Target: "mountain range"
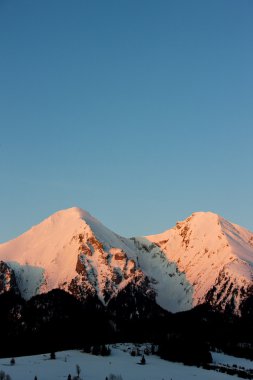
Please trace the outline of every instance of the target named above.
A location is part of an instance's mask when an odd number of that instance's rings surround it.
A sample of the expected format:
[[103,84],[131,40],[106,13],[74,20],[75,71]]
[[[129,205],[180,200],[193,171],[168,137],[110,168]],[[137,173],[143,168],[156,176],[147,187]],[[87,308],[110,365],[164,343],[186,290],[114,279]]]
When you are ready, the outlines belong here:
[[27,300],[38,294],[59,288],[73,295],[79,300],[85,300],[89,297],[97,297],[106,306],[126,292],[129,298],[140,294],[168,311],[175,312],[188,310],[206,302],[218,311],[229,311],[234,314],[240,315],[245,303],[253,294],[253,234],[246,229],[230,222],[218,215],[210,212],[196,212],[182,222],[177,222],[175,227],[160,234],[142,237],[125,238],[111,231],[87,212],[75,207],[54,214],[15,239],[0,245],[0,294],[12,290]]

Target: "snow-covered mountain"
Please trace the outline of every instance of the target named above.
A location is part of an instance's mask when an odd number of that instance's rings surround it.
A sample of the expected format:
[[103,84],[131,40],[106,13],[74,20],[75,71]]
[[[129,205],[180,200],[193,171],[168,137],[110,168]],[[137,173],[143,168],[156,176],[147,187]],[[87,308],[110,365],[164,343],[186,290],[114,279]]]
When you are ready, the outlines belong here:
[[240,307],[242,303],[248,296],[252,294],[253,276],[253,234],[247,230],[235,224],[230,223],[218,215],[210,212],[198,212],[193,214],[184,221],[177,223],[175,227],[160,234],[146,237],[148,240],[159,246],[169,260],[175,262],[178,266],[179,270],[185,273],[187,279],[193,287],[193,306],[200,304],[207,301],[219,310],[228,309],[240,315]]
[[156,299],[161,306],[169,310],[175,311],[189,309],[192,304],[192,289],[184,274],[179,272],[176,265],[168,260],[158,247],[145,239],[137,240],[124,238],[112,232],[88,213],[78,208],[70,208],[56,213],[14,240],[0,245],[0,259],[15,271],[16,280],[22,296],[27,299],[41,292],[46,292],[56,288],[61,288],[73,294],[80,299],[84,299],[89,295],[97,295],[105,305],[122,290],[126,288],[129,284],[152,300]]
[[58,288],[64,289],[80,299],[85,299],[89,296],[97,296],[106,305],[124,290],[129,289],[139,292],[165,309],[175,312],[189,309],[193,306],[207,301],[212,305],[223,310],[230,307],[232,311],[239,313],[241,304],[252,292],[253,234],[242,228],[228,222],[217,215],[210,213],[196,213],[184,221],[176,224],[174,228],[158,235],[130,239],[119,236],[107,228],[87,212],[77,208],[70,208],[56,213],[14,240],[0,245],[0,292],[10,289],[11,285],[18,288],[22,296],[27,299],[36,294]]

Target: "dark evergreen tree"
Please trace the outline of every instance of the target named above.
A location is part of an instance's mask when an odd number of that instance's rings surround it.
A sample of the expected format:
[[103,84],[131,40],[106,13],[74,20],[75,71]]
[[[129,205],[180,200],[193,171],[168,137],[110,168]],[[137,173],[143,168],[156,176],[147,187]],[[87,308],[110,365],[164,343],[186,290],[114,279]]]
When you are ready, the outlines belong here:
[[85,344],[83,347],[83,352],[86,353],[91,353],[91,345],[89,344]]
[[144,356],[145,355],[142,355],[141,364],[144,365],[146,364],[146,360]]
[[91,350],[92,355],[100,355],[101,349],[100,351],[100,346],[98,345],[94,345],[92,348],[92,352]]
[[77,363],[76,367],[77,377],[79,379],[81,371],[80,367]]
[[50,358],[51,360],[55,360],[56,358],[55,352],[51,352],[50,354]]
[[101,356],[109,356],[111,352],[110,347],[109,349],[109,345],[107,348],[104,344],[101,346],[101,348],[100,352]]
[[11,379],[10,375],[5,373],[4,371],[0,371],[0,380],[11,380]]

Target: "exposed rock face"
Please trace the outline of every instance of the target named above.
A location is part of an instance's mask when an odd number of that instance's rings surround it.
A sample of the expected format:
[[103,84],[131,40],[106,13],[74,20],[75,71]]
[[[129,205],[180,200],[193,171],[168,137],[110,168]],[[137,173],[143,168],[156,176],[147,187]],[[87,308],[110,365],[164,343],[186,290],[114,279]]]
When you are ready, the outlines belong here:
[[235,264],[240,264],[240,268],[241,267],[245,266],[245,271],[250,271],[246,263],[238,263],[236,261],[230,264],[226,265],[220,272],[214,284],[208,292],[206,296],[206,300],[211,306],[220,311],[227,310],[225,311],[230,311],[236,314],[241,314],[241,305],[251,296],[252,290],[252,283],[247,276],[238,276],[233,267]]
[[77,260],[76,270],[77,274],[68,286],[67,290],[79,299],[83,300],[90,296],[97,294],[104,304],[106,304],[130,283],[134,283],[135,288],[136,287],[142,286],[142,291],[149,293],[150,290],[148,286],[144,286],[146,276],[139,267],[138,269],[134,259],[129,259],[123,249],[115,248],[106,249],[94,236],[88,238],[86,243],[82,237]]
[[17,284],[15,275],[14,270],[9,267],[5,262],[1,261],[0,262],[0,294],[11,290],[18,294],[19,292],[19,290]]

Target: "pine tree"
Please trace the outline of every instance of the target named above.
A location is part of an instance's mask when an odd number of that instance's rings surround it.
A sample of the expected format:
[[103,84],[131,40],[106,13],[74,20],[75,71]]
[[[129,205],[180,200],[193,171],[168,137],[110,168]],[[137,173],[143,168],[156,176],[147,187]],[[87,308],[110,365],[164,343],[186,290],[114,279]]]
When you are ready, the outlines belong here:
[[143,355],[141,360],[141,364],[144,365],[146,364],[146,361],[144,355]]
[[50,357],[51,360],[57,359],[56,358],[55,352],[51,352]]
[[81,372],[81,371],[80,367],[77,363],[76,368],[77,376],[78,380]]
[[11,380],[11,379],[10,375],[5,373],[4,371],[0,371],[0,380]]

